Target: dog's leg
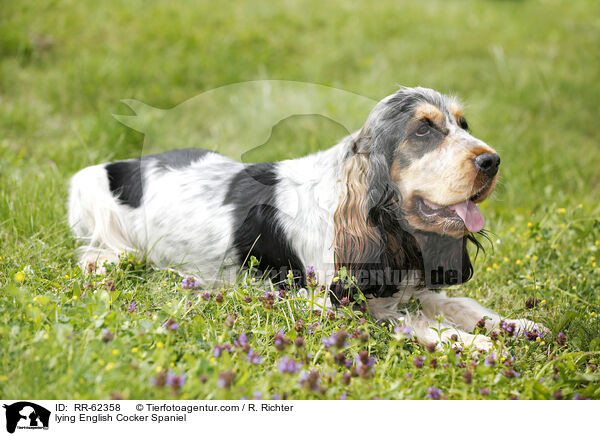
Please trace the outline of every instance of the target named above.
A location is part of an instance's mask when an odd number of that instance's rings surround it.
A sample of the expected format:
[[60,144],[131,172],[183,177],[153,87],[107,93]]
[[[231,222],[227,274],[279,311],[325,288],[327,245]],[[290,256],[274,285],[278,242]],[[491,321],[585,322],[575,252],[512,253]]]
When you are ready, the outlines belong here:
[[95,272],[99,274],[105,274],[104,263],[118,262],[118,255],[123,251],[134,251],[131,244],[126,236],[125,225],[126,208],[119,205],[111,193],[105,169],[101,164],[81,170],[72,177],[71,182],[69,200],[69,224],[76,238],[84,244],[78,249],[79,255],[79,264],[84,272]]
[[404,314],[398,310],[398,305],[407,303],[411,298],[418,296],[412,290],[404,290],[390,297],[382,298],[368,298],[368,306],[372,317],[378,320],[384,320],[396,324],[403,323],[412,329],[415,337],[420,343],[426,346],[434,344],[438,350],[441,349],[441,342],[450,343],[456,342],[482,350],[489,351],[492,346],[492,342],[488,337],[481,335],[474,335],[448,323],[443,321],[440,323],[434,320],[436,316],[416,316],[408,313]]
[[418,299],[422,306],[424,315],[429,318],[433,319],[440,314],[449,322],[464,330],[471,331],[475,328],[478,322],[485,317],[485,328],[489,331],[499,328],[502,319],[508,324],[515,324],[515,334],[521,334],[527,330],[548,331],[545,327],[530,320],[524,318],[518,319],[505,319],[496,313],[482,306],[474,300],[466,297],[450,297],[446,296],[445,292],[435,292],[427,290],[420,290],[413,293],[414,298]]
[[81,247],[79,250],[80,252],[78,264],[84,273],[95,273],[101,275],[106,275],[106,271],[105,264],[110,263],[118,264],[119,260],[117,253],[113,251],[94,247]]

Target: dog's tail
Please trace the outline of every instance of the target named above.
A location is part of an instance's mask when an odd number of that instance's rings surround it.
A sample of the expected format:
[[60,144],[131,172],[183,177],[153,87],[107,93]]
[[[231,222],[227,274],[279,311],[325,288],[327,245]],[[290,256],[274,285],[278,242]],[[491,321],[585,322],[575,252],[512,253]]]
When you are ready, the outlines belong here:
[[133,251],[133,244],[128,240],[125,221],[126,206],[120,205],[110,191],[108,177],[104,163],[82,169],[71,178],[68,209],[68,216],[69,224],[77,239],[83,244],[78,250],[81,267],[85,269],[90,268],[90,264],[100,266],[104,261],[115,262],[122,251]]

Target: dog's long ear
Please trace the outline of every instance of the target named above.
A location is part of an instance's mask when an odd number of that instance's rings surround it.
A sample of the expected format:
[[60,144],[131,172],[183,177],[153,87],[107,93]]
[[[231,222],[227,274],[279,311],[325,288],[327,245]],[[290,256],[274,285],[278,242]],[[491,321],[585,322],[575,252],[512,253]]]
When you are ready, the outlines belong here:
[[[415,235],[420,247],[423,258],[424,274],[426,286],[430,289],[439,289],[458,284],[464,283],[472,277],[473,273],[473,268],[470,258],[467,246],[472,237],[455,238],[434,233],[416,232]],[[476,239],[474,244],[478,245]]]
[[[416,241],[401,225],[400,208],[400,197],[396,185],[391,179],[391,161],[381,152],[384,148],[373,139],[368,130],[363,129],[353,143],[351,149],[351,154],[347,157],[342,178],[342,190],[339,203],[334,216],[334,243],[336,270],[345,267],[349,274],[353,275],[360,290],[365,294],[372,294],[376,296],[387,296],[397,291],[398,283],[403,280],[406,273],[420,263]],[[336,304],[344,297],[351,298],[354,290],[345,283],[339,281],[332,284],[331,288],[333,292],[332,301]]]

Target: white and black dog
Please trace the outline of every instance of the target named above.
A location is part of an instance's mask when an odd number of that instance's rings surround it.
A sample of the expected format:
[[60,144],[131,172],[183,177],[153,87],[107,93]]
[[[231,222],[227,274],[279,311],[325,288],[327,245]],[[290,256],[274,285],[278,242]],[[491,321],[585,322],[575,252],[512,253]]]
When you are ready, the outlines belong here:
[[[436,316],[444,316],[442,342],[453,338],[485,350],[491,346],[489,337],[469,334],[483,317],[488,331],[498,327],[502,317],[467,298],[451,298],[436,289],[469,281],[473,272],[467,248],[468,242],[480,247],[473,234],[482,231],[484,219],[477,205],[493,192],[498,176],[500,158],[492,148],[470,134],[458,101],[426,88],[403,88],[376,104],[361,130],[350,135],[331,148],[302,158],[271,163],[242,164],[214,152],[198,149],[173,150],[164,153],[87,167],[73,176],[70,189],[69,222],[77,238],[82,241],[81,266],[89,270],[116,260],[122,251],[137,251],[158,268],[171,267],[209,283],[234,278],[252,255],[259,259],[261,269],[270,271],[272,280],[282,281],[291,271],[301,286],[307,280],[307,267],[320,283],[331,285],[330,304],[338,304],[346,298],[351,299],[357,287],[367,298],[369,309],[375,319],[405,320],[421,343],[439,343]],[[419,315],[402,313],[398,307],[413,298],[419,301],[423,310]],[[515,325],[516,331],[543,327],[524,319],[504,320]],[[351,283],[333,279],[342,266],[356,279]]]

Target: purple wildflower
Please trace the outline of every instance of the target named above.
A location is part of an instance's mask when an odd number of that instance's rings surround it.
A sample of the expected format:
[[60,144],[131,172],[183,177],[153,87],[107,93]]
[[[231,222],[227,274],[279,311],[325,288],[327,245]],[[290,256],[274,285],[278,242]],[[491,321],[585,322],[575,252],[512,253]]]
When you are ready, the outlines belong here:
[[250,349],[247,355],[247,359],[250,363],[255,364],[260,364],[263,360],[263,358],[257,354],[254,350]]
[[174,388],[175,389],[177,389],[181,387],[185,384],[186,380],[186,374],[184,373],[180,375],[175,375],[174,371],[169,371],[169,372],[166,377],[166,382],[165,384]]
[[275,348],[279,351],[283,351],[291,342],[289,338],[284,335],[284,331],[283,330],[279,330],[279,331],[274,337],[274,344]]
[[463,381],[467,384],[471,384],[473,379],[473,372],[469,370],[468,370],[463,373]]
[[403,325],[395,327],[394,332],[402,335],[409,339],[412,338],[413,332],[413,331],[409,326],[405,325]]
[[344,352],[338,352],[334,357],[334,362],[339,365],[341,366],[345,366],[346,362],[346,356]]
[[202,300],[207,301],[211,298],[211,294],[208,292],[203,292],[201,296]]
[[537,306],[539,301],[537,298],[533,297],[532,297],[527,300],[526,300],[525,304],[526,308],[531,309]]
[[488,388],[480,388],[479,390],[479,394],[483,396],[488,396],[490,393],[490,389]]
[[484,364],[485,367],[489,367],[492,368],[495,366],[496,362],[494,353],[492,353],[489,357],[485,359]]
[[308,325],[308,331],[310,334],[314,334],[315,330],[320,326],[320,324],[317,320],[315,323]]
[[512,367],[515,361],[515,358],[513,357],[509,357],[504,360],[504,365],[508,367]]
[[312,371],[310,372],[305,372],[301,373],[299,378],[299,382],[301,386],[308,390],[316,391],[319,390],[320,385],[319,384],[320,374],[316,371]]
[[458,357],[462,355],[463,351],[463,347],[455,343],[453,346],[453,350],[455,351],[455,356]]
[[167,374],[165,371],[161,371],[155,377],[150,380],[150,384],[153,386],[158,387],[162,387],[166,384],[167,378]]
[[327,348],[331,347],[335,344],[335,340],[333,336],[331,337],[324,337],[322,340],[323,345]]
[[134,300],[132,300],[129,305],[127,309],[128,309],[130,313],[132,313],[136,312],[136,304]]
[[422,368],[424,364],[425,357],[419,356],[417,356],[413,358],[413,363],[416,368]]
[[345,393],[341,395],[337,398],[340,400],[347,400],[347,394],[346,395]]
[[299,371],[302,365],[300,362],[296,362],[296,361],[286,356],[281,359],[278,363],[278,368],[281,373],[295,373]]
[[114,337],[114,333],[110,330],[106,328],[103,328],[101,334],[102,332],[102,338],[103,342],[110,342]]
[[376,363],[376,359],[372,356],[370,356],[366,350],[361,350],[356,357],[355,361],[356,365],[356,369],[359,375],[363,378],[368,378],[374,374],[374,370],[373,367]]
[[221,372],[218,377],[217,386],[221,388],[228,388],[232,385],[235,375],[232,370],[226,370],[228,371]]
[[253,399],[258,400],[262,400],[263,395],[262,394],[260,391],[254,391],[253,395]]
[[179,325],[173,318],[171,318],[167,320],[164,325],[165,329],[172,331],[174,331],[178,329]]
[[265,295],[262,297],[260,297],[260,300],[263,301],[264,307],[268,310],[272,310],[274,306],[275,296],[273,293],[267,292],[265,290]]
[[500,323],[501,330],[502,329],[509,337],[513,336],[516,329],[516,325],[513,323],[508,323],[504,320],[503,319]]
[[195,290],[199,288],[200,284],[193,276],[187,276],[189,277],[185,277],[181,283],[182,288],[185,289],[190,289]]
[[531,330],[533,331],[526,331],[524,332],[525,336],[528,341],[536,341],[538,337],[541,338],[542,336],[542,332],[539,332],[535,329]]
[[567,337],[566,336],[563,332],[559,332],[557,336],[557,344],[561,346],[566,344]]
[[328,348],[334,346],[338,348],[345,348],[347,344],[346,343],[346,338],[349,336],[345,330],[341,330],[336,333],[330,337],[323,338],[323,342],[324,346]]
[[242,347],[246,344],[248,343],[248,338],[246,333],[244,332],[242,332],[234,342],[234,346],[238,347]]
[[223,344],[225,345],[215,345],[214,349],[213,350],[213,354],[215,357],[219,357],[221,356],[223,351],[227,351],[227,352],[231,353],[232,351],[231,345],[227,344]]
[[309,266],[306,268],[307,282],[309,285],[313,286],[317,284],[316,275],[315,271],[314,266]]
[[505,377],[510,378],[516,378],[520,376],[520,373],[516,372],[514,369],[510,368],[503,370],[502,372]]
[[436,387],[428,387],[427,390],[427,398],[434,400],[439,400],[441,397],[441,393],[442,393],[441,389],[440,389]]

